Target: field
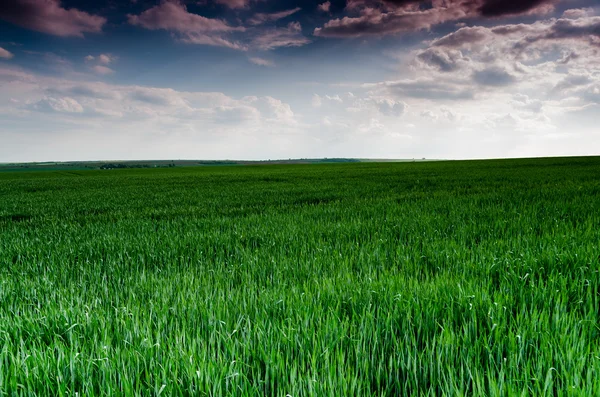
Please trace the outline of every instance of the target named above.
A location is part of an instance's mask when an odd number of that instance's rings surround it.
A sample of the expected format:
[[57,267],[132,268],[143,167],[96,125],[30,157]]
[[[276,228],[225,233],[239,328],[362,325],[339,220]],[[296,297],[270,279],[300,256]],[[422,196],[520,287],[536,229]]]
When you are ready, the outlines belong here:
[[511,395],[600,395],[600,157],[492,161],[238,166],[0,173],[0,395],[286,396]]

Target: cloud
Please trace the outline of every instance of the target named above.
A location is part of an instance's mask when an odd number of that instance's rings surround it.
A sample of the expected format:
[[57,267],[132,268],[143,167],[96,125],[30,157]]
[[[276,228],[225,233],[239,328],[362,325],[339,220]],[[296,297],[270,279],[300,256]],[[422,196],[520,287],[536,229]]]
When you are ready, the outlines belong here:
[[68,97],[61,97],[57,98],[53,97],[46,97],[32,104],[30,108],[40,111],[47,112],[70,113],[82,113],[84,110],[81,104],[76,100],[72,98]]
[[383,12],[379,10],[370,9],[358,17],[346,17],[339,19],[334,19],[328,22],[321,28],[314,29],[314,36],[343,38],[347,37],[380,36],[429,29],[433,26],[440,23],[451,20],[457,20],[467,16],[464,10],[457,8],[433,8],[425,11],[411,11]]
[[594,81],[588,75],[568,74],[556,84],[553,88],[553,92],[561,92],[592,83]]
[[517,1],[495,0],[433,0],[429,3],[422,4],[416,0],[353,0],[348,2],[347,9],[358,13],[358,16],[348,16],[331,20],[322,27],[314,29],[314,36],[345,38],[368,36],[382,36],[422,30],[428,30],[441,23],[479,17],[490,18],[537,13],[545,13],[553,10],[554,0],[527,0]]
[[431,46],[435,47],[460,48],[481,43],[489,39],[492,34],[487,28],[475,26],[477,27],[463,27],[454,32],[435,40],[431,44]]
[[[554,19],[542,20],[529,24],[522,23],[490,27],[463,27],[438,39],[432,40],[427,48],[415,51],[415,67],[424,67],[448,73],[461,71],[462,76],[470,72],[475,75],[476,80],[489,82],[493,81],[508,83],[519,75],[527,75],[537,71],[541,72],[543,68],[572,67],[589,67],[591,59],[600,60],[600,17],[583,17],[575,19]],[[513,78],[505,75],[510,68],[514,69]],[[496,70],[488,71],[490,67],[504,69],[504,74]],[[543,72],[548,75],[550,69]]]
[[400,116],[404,114],[407,107],[406,103],[387,98],[373,98],[372,100],[375,104],[377,108],[380,113],[386,116]]
[[528,95],[520,94],[514,94],[512,102],[513,106],[518,109],[524,109],[532,112],[537,113],[541,112],[543,107],[543,103],[541,100],[531,99]]
[[102,64],[107,65],[114,62],[116,59],[117,58],[109,54],[100,54],[98,57],[98,62]]
[[[600,77],[600,58],[600,45],[596,44],[598,17],[580,17],[575,19],[550,19],[527,23],[501,25],[493,27],[462,27],[451,33],[425,43],[427,47],[412,52],[406,61],[413,78],[397,82],[387,82],[387,90],[394,93],[399,97],[410,97],[423,99],[464,101],[475,96],[479,100],[494,99],[500,103],[509,104],[520,111],[541,113],[543,109],[557,113],[563,105],[547,103],[571,96],[583,102],[590,101],[584,90]],[[502,96],[507,94],[506,86],[529,98],[525,100],[510,99]]]
[[460,118],[453,111],[444,106],[441,106],[438,111],[434,111],[430,109],[423,110],[419,114],[419,116],[433,122],[449,122],[451,123],[456,121]]
[[61,4],[59,0],[4,0],[3,4],[0,8],[0,18],[12,23],[31,30],[58,36],[66,37],[70,36],[83,37],[84,33],[96,33],[101,32],[103,26],[106,22],[106,18],[96,15],[92,15],[86,12],[73,8],[68,9],[62,8]]
[[243,51],[247,50],[247,46],[243,44],[221,37],[218,35],[198,33],[196,32],[188,32],[180,38],[181,41],[188,44],[208,45],[211,46],[224,47]]
[[547,13],[553,10],[555,1],[551,0],[520,0],[516,1],[496,0],[484,0],[478,10],[481,16],[488,17],[496,17],[508,15],[517,15],[537,13]]
[[98,64],[107,65],[113,63],[118,59],[117,57],[110,54],[101,54],[97,56],[90,55],[84,56],[84,60],[89,63],[93,62],[97,62]]
[[554,10],[554,5],[558,0],[521,0],[517,1],[503,0],[432,0],[428,3],[418,0],[351,0],[352,5],[355,7],[379,5],[384,9],[388,11],[404,11],[409,10],[413,11],[421,9],[434,8],[460,8],[465,12],[472,16],[492,17],[533,14],[546,13]]
[[[0,138],[6,145],[0,145],[0,156],[9,161],[39,160],[50,153],[54,158],[64,160],[110,158],[165,158],[262,158],[301,157],[308,152],[293,152],[307,144],[304,126],[298,123],[298,117],[287,103],[277,98],[265,96],[234,98],[219,92],[180,91],[171,89],[81,81],[27,73],[11,65],[0,65],[0,114],[3,121],[0,126]],[[21,145],[25,146],[27,151],[14,151]]]
[[157,105],[162,107],[173,106],[179,106],[183,108],[189,107],[186,102],[174,89],[163,89],[148,87],[141,87],[137,86],[135,87],[131,87],[125,90],[128,98],[151,105]]
[[394,97],[406,97],[438,101],[451,100],[470,100],[474,98],[473,87],[465,85],[457,84],[427,77],[420,77],[418,78],[384,82],[375,84],[366,84],[364,88],[377,89]]
[[152,30],[157,30],[161,29],[183,33],[192,32],[229,32],[240,29],[229,26],[226,22],[216,19],[211,19],[195,14],[188,12],[185,4],[175,0],[166,1],[143,12],[139,15],[128,15],[128,20],[130,24]]
[[558,43],[584,44],[588,46],[600,47],[600,17],[583,17],[575,19],[570,19],[564,18],[541,21],[531,24],[522,24],[497,26],[489,30],[496,35],[515,40],[514,47],[515,52],[521,53],[534,46],[538,48],[545,46],[554,46]]
[[293,123],[295,118],[294,112],[292,110],[289,104],[285,103],[278,99],[268,96],[265,97],[258,100],[259,101],[254,100],[250,101],[260,110],[262,116],[271,121],[282,122],[288,122]]
[[579,54],[573,51],[564,51],[562,58],[556,61],[557,64],[565,65],[569,63],[571,61],[580,58]]
[[519,125],[519,121],[513,114],[509,113],[504,115],[500,116],[491,117],[490,119],[495,127],[502,129],[509,129],[514,130]]
[[329,1],[327,1],[323,3],[318,5],[318,7],[317,7],[319,11],[326,13],[330,12],[331,2]]
[[[246,51],[250,49],[269,50],[281,47],[297,47],[307,44],[311,41],[302,35],[301,26],[298,22],[290,22],[286,27],[248,28],[241,26],[230,26],[225,20],[207,18],[203,16],[188,12],[186,5],[178,0],[163,0],[160,4],[145,11],[138,15],[127,15],[130,24],[152,30],[165,30],[173,33],[178,40],[184,43],[217,46]],[[301,8],[296,8],[274,13],[257,13],[249,20],[250,24],[257,26],[284,18],[297,12]],[[231,36],[241,32],[247,33],[241,42],[234,40]]]
[[234,32],[244,31],[244,27],[233,27],[229,25],[223,20],[207,18],[200,15],[188,12],[185,4],[177,0],[164,0],[158,5],[146,10],[139,15],[128,15],[128,21],[131,25],[138,26],[151,30],[165,30],[179,34],[179,39],[186,43],[228,47],[235,49],[244,49],[243,46],[226,38],[225,35]]
[[387,130],[387,126],[383,125],[381,121],[385,123],[393,122],[393,120],[405,115],[408,105],[403,101],[395,99],[384,91],[377,93],[366,92],[358,96],[348,92],[343,94],[328,94],[324,95],[314,94],[311,100],[311,104],[315,113],[328,115],[321,121],[329,127],[335,126],[344,128],[349,131],[359,131],[362,133],[379,133]]
[[480,85],[487,86],[500,87],[510,85],[516,82],[516,78],[505,70],[501,68],[497,67],[491,67],[478,71],[474,72],[473,77],[473,81]]
[[107,66],[108,65],[114,63],[118,58],[110,54],[101,54],[97,56],[88,55],[83,58],[93,72],[100,75],[106,75],[111,74],[116,72],[113,69]]
[[251,41],[251,46],[252,46],[261,50],[270,50],[281,47],[299,47],[310,43],[309,39],[302,35],[302,29],[299,22],[290,22],[286,27],[280,28],[271,28],[263,30],[257,33]]
[[314,107],[321,107],[323,103],[322,99],[319,94],[314,94],[311,100],[311,105]]
[[273,22],[287,17],[301,10],[300,6],[296,8],[282,11],[273,13],[257,13],[247,21],[251,25],[259,25],[268,22]]
[[273,61],[265,59],[258,57],[250,57],[249,60],[252,63],[256,65],[267,67],[274,67],[275,65],[275,63]]
[[592,8],[581,8],[577,9],[570,9],[563,12],[563,18],[576,19],[584,17],[593,16],[594,14],[594,9]]
[[5,48],[0,47],[0,59],[10,59],[14,57],[14,54],[13,54],[7,50],[3,49]]
[[599,83],[590,86],[585,89],[582,94],[584,101],[591,102],[598,104],[600,104],[600,82],[597,82]]
[[92,99],[113,100],[118,98],[119,94],[113,90],[106,84],[96,82],[98,83],[87,83],[73,84],[69,83],[55,84],[45,88],[45,92],[54,95],[68,96],[78,98],[82,98],[85,100]]
[[346,8],[349,10],[360,10],[366,8],[374,8],[381,9],[387,11],[409,10],[412,9],[419,4],[422,0],[347,0]]
[[255,121],[260,120],[260,112],[255,108],[251,106],[245,105],[240,106],[221,106],[217,107],[214,111],[215,114],[214,119],[218,122],[224,124],[239,124],[251,121]]
[[600,38],[600,17],[586,17],[588,18],[570,19],[560,19],[555,21],[551,26],[548,32],[543,33],[540,37],[535,38],[535,41],[540,40],[557,40],[574,38],[589,37],[592,43],[600,45],[600,42],[594,40],[591,38]]
[[[110,84],[98,82],[77,82],[68,80],[30,75],[13,69],[0,68],[0,81],[7,82],[3,86],[6,90],[0,94],[0,113],[4,95],[17,100],[10,106],[17,107],[21,106],[25,111],[71,115],[80,114],[86,117],[106,117],[122,119],[122,123],[149,120],[167,120],[174,125],[190,123],[198,123],[199,128],[216,128],[222,124],[232,125],[243,123],[276,123],[280,125],[296,124],[294,113],[289,104],[272,97],[245,97],[238,100],[219,92],[188,92],[165,88]],[[15,91],[11,91],[12,87],[24,87]],[[16,95],[21,91],[24,96]]]
[[216,0],[215,3],[220,4],[230,8],[235,9],[245,8],[249,5],[249,0]]
[[96,73],[102,75],[106,75],[111,74],[115,72],[114,70],[108,67],[101,65],[96,65],[92,67],[92,70]]
[[432,47],[424,50],[418,53],[417,59],[426,64],[435,67],[444,72],[448,72],[453,71],[459,68],[463,62],[463,55],[460,51],[448,49]]
[[554,54],[559,48],[562,52],[561,59],[556,62],[564,65],[587,58],[597,58],[600,45],[600,17],[583,17],[576,19],[551,19],[530,24],[517,24],[496,26],[488,30],[492,34],[485,43],[487,45],[491,43],[498,47],[504,48],[505,56],[512,58],[524,59],[530,61],[542,58],[543,54]]

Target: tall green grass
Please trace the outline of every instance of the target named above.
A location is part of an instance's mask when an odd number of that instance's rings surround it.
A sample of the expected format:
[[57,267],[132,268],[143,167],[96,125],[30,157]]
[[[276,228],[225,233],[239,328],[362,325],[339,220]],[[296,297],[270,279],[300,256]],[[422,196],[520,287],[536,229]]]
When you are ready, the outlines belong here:
[[235,167],[0,174],[0,395],[11,395],[283,396],[510,395],[600,395],[600,158],[495,161]]

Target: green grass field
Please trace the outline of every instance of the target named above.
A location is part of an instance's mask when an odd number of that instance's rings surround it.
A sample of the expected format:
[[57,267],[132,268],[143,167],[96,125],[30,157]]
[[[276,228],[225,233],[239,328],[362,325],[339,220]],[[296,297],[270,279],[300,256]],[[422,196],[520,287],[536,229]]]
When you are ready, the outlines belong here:
[[493,161],[219,167],[57,172],[0,173],[0,395],[288,396],[511,395],[600,395],[600,157]]

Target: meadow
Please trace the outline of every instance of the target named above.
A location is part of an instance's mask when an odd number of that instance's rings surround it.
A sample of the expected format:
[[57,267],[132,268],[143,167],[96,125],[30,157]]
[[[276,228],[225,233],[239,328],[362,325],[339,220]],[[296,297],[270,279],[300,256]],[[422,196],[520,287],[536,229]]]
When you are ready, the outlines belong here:
[[237,166],[87,171],[0,172],[0,395],[79,396],[119,395],[164,396],[417,396],[600,395],[600,157],[480,161]]

